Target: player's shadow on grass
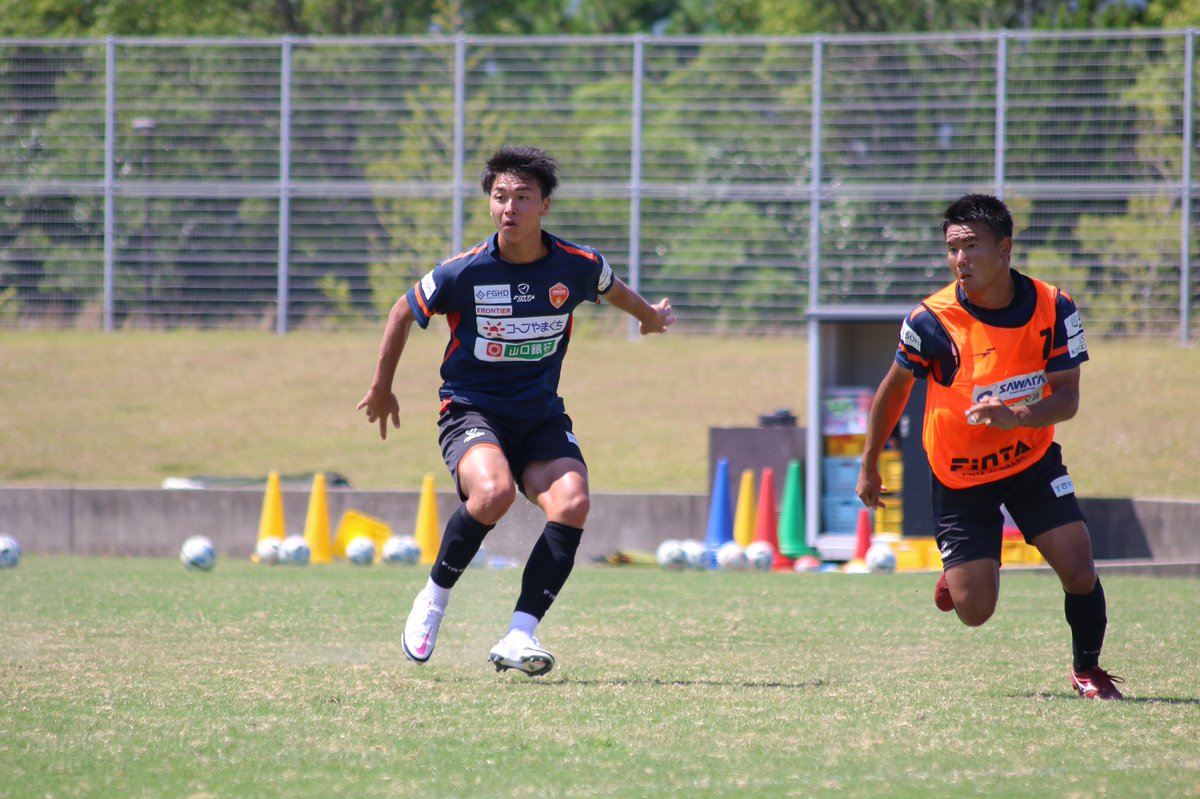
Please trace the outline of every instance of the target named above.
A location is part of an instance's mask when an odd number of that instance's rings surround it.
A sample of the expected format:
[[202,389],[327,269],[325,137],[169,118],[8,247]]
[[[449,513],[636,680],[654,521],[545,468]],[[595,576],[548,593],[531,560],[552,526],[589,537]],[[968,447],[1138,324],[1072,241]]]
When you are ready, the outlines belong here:
[[824,680],[815,680],[795,683],[775,681],[688,679],[640,678],[601,678],[593,679],[566,677],[553,682],[587,686],[621,687],[632,686],[669,687],[689,687],[704,686],[749,689],[810,690],[825,687],[829,683]]
[[[1188,697],[1149,696],[1133,697],[1127,696],[1121,701],[1125,703],[1194,706],[1200,706],[1200,698]],[[1061,693],[1034,692],[1025,694],[1015,693],[1008,694],[1008,698],[1021,699],[1062,700],[1079,701],[1078,695],[1073,693]]]

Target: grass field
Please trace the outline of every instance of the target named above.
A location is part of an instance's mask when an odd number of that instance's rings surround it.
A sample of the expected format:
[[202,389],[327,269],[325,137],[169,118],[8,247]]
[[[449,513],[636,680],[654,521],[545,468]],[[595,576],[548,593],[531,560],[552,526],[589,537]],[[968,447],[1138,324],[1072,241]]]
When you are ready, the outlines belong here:
[[[379,332],[274,335],[260,332],[5,332],[0,344],[0,484],[152,486],[171,476],[263,477],[270,469],[293,475],[327,470],[344,474],[355,488],[418,489],[423,474],[432,473],[446,486],[435,430],[437,371],[445,341],[445,329],[413,332],[394,387],[401,402],[402,428],[383,442],[354,407],[369,386],[378,347]],[[561,390],[584,447],[594,491],[707,492],[708,428],[756,426],[759,415],[786,407],[805,420],[807,351],[803,338],[672,335],[628,341],[624,328],[582,313],[564,368]],[[1084,367],[1082,407],[1078,417],[1057,429],[1081,496],[1200,498],[1195,464],[1200,462],[1200,348],[1183,348],[1173,341],[1090,341],[1092,361]]]
[[1043,573],[1006,571],[998,615],[982,629],[968,629],[931,606],[931,574],[861,576],[684,572],[630,567],[580,567],[538,633],[560,662],[544,679],[493,671],[484,658],[507,622],[519,582],[518,570],[471,570],[455,592],[433,660],[423,668],[405,662],[396,635],[425,571],[420,568],[327,566],[298,569],[222,561],[211,574],[186,573],[176,561],[27,556],[17,569],[0,573],[0,796],[7,797],[483,797],[932,797],[1200,797],[1200,677],[1193,664],[1200,640],[1195,618],[1195,581],[1106,576],[1111,621],[1104,664],[1127,678],[1124,703],[1085,702],[1068,689],[1069,644],[1057,580]]

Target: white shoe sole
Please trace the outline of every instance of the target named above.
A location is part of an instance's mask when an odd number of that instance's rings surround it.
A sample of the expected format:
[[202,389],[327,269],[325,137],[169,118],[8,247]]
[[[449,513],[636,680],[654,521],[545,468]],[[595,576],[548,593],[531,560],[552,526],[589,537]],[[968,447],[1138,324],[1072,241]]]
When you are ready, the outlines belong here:
[[494,665],[497,672],[511,669],[520,671],[531,677],[541,676],[549,672],[556,662],[552,654],[544,650],[528,650],[519,659],[508,658],[499,653],[494,651],[489,654],[489,661]]

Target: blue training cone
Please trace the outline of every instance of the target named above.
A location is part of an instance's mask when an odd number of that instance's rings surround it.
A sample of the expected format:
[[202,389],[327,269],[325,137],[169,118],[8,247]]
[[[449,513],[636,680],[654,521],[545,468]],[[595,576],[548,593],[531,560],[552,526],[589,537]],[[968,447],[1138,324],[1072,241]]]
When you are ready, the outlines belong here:
[[733,523],[729,489],[728,458],[720,458],[717,463],[710,499],[709,515],[706,539],[707,564],[709,569],[717,569],[716,554],[721,545],[733,539]]

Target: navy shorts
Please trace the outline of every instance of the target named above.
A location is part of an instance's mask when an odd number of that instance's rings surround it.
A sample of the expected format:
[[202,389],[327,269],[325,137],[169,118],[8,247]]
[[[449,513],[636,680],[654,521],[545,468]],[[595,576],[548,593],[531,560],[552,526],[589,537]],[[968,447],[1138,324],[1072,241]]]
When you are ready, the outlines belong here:
[[932,481],[932,500],[937,540],[944,568],[983,558],[1001,560],[1003,525],[1002,503],[1026,540],[1030,545],[1038,535],[1060,526],[1085,519],[1075,494],[1073,484],[1061,457],[1061,447],[1055,442],[1037,462],[1017,474],[977,486],[961,489],[948,488],[934,477]]
[[570,458],[585,463],[573,430],[571,419],[564,413],[532,423],[486,413],[474,407],[452,403],[438,416],[439,440],[444,460],[454,480],[461,500],[465,501],[458,479],[458,466],[469,451],[477,446],[488,445],[499,448],[506,458],[519,490],[524,495],[523,472],[531,463],[562,458]]

